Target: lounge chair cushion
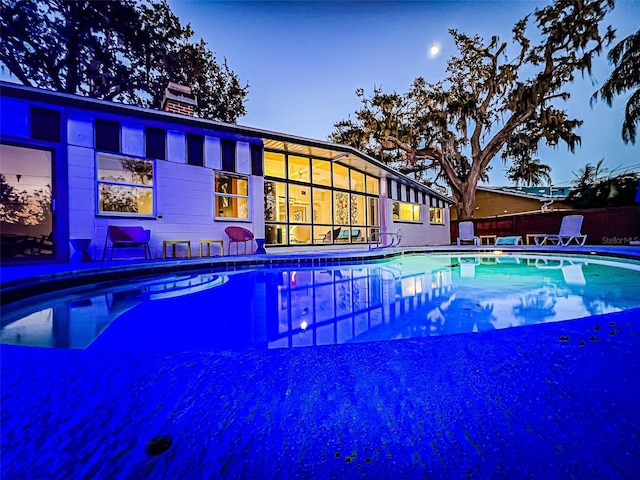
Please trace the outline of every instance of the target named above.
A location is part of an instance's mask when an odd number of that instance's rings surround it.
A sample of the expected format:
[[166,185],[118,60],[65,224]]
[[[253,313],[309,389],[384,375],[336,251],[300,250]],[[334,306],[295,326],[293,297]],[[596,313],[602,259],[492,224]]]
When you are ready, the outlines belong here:
[[495,245],[517,245],[522,244],[522,237],[520,236],[506,236],[502,237],[497,237],[495,243]]

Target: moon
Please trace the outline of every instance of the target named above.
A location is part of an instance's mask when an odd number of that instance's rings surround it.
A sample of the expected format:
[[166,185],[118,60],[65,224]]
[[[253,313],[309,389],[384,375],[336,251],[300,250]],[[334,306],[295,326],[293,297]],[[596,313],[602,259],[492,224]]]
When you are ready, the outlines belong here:
[[441,48],[440,45],[436,44],[433,44],[429,49],[429,56],[432,58],[436,56],[441,52]]

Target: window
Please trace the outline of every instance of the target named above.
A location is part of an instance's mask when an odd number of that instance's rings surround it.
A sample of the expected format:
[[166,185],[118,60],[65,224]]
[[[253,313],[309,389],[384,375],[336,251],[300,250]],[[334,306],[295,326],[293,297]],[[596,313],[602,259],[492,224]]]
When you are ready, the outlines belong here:
[[51,142],[60,142],[60,113],[59,111],[33,106],[31,109],[31,138]]
[[293,223],[311,223],[311,191],[310,187],[291,184],[289,186],[289,221]]
[[312,163],[313,173],[313,183],[316,185],[331,186],[331,162],[323,160],[318,160],[314,159]]
[[282,182],[265,181],[264,185],[265,203],[265,220],[269,222],[287,222],[287,217],[286,184]]
[[334,187],[346,189],[350,188],[349,187],[349,169],[343,165],[334,164],[333,169],[333,181]]
[[429,212],[430,219],[430,223],[435,224],[444,224],[444,209],[439,207],[430,207]]
[[334,223],[337,225],[349,225],[349,196],[347,193],[336,191],[334,191]]
[[393,202],[393,220],[407,221],[420,222],[420,205],[411,203],[401,202]]
[[350,209],[351,221],[351,225],[365,225],[366,212],[365,205],[365,196],[361,195],[351,194],[351,205]]
[[285,178],[285,156],[282,154],[270,152],[264,152],[265,164],[265,175],[281,178]]
[[95,124],[95,144],[96,150],[101,150],[118,153],[120,152],[120,125],[117,121],[112,121],[96,119]]
[[166,133],[164,129],[150,127],[146,127],[145,132],[146,156],[149,158],[164,160],[166,159]]
[[245,219],[249,219],[248,177],[222,172],[216,172],[215,177],[215,216],[220,218]]
[[378,189],[379,179],[341,164],[301,154],[268,151],[264,153],[265,171],[265,236],[267,245],[286,244],[290,245],[348,243],[366,242],[370,234],[380,228]]
[[377,195],[379,192],[379,181],[377,178],[367,175],[366,178],[366,189],[367,193]]
[[364,174],[354,170],[351,170],[351,189],[360,192],[365,192],[365,176]]
[[222,165],[222,169],[229,172],[236,172],[236,142],[231,140],[226,140],[222,139],[221,142],[222,159],[221,160]]
[[331,190],[318,188],[313,188],[313,222],[321,224],[330,225],[332,224],[332,197]]
[[187,156],[188,164],[198,166],[204,166],[204,138],[202,135],[192,134],[187,134]]
[[259,176],[263,176],[263,149],[262,145],[251,144],[250,148],[251,160],[251,167],[252,175]]
[[154,161],[126,156],[104,153],[97,153],[98,173],[98,214],[139,215],[150,216],[154,214]]
[[292,180],[309,183],[310,179],[310,162],[308,158],[295,156],[289,156],[288,161],[288,178]]
[[369,225],[378,225],[379,213],[379,199],[375,197],[367,197],[367,214],[366,223]]

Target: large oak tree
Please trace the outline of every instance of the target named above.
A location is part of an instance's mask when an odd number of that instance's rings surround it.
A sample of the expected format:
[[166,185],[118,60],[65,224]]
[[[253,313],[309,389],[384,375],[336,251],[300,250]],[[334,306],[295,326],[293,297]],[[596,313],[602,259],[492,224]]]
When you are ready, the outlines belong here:
[[[592,59],[615,37],[610,27],[602,32],[600,26],[606,14],[614,5],[613,0],[559,0],[535,12],[532,16],[537,30],[529,31],[529,15],[514,25],[512,46],[495,36],[488,41],[450,30],[460,54],[448,60],[447,77],[443,82],[429,83],[423,78],[416,78],[407,94],[385,93],[378,87],[368,99],[362,89],[356,92],[362,100],[362,106],[353,118],[337,122],[331,140],[352,145],[376,156],[428,184],[441,178],[445,180],[458,206],[459,219],[467,219],[472,216],[477,184],[486,176],[492,160],[498,156],[521,167],[531,163],[541,141],[554,147],[562,141],[572,152],[581,139],[574,131],[583,122],[570,118],[558,104],[571,96],[568,90],[577,73],[591,72]],[[432,169],[436,175],[428,178],[424,173]]]
[[203,40],[192,42],[193,31],[189,25],[182,25],[166,2],[124,0],[110,1],[81,1],[47,0],[34,1],[2,0],[0,7],[0,63],[23,84],[102,99],[118,101],[158,109],[165,88],[170,81],[190,86],[199,99],[196,114],[202,117],[233,122],[246,113],[244,104],[249,85],[241,85],[236,75],[227,65],[226,59],[221,65]]

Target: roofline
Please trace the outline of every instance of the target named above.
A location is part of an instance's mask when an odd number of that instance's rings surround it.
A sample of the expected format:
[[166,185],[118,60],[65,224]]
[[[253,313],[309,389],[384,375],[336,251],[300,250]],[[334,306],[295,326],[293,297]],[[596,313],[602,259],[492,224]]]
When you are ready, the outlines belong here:
[[543,202],[554,200],[561,201],[566,199],[566,196],[540,195],[536,195],[524,192],[513,191],[509,190],[503,190],[497,187],[477,186],[477,190],[500,194],[509,195],[531,199],[537,200]]
[[131,116],[146,119],[155,119],[159,117],[171,122],[185,125],[231,133],[245,137],[247,141],[255,143],[255,138],[283,141],[300,144],[305,146],[330,149],[359,156],[377,167],[390,173],[402,179],[402,183],[409,184],[438,198],[450,204],[454,203],[451,199],[393,169],[379,160],[364,153],[350,146],[314,139],[214,120],[173,113],[157,109],[152,109],[105,100],[91,98],[69,93],[42,89],[4,81],[0,81],[0,97],[7,96],[36,101],[50,101],[54,99],[56,104],[83,109],[90,109],[122,115],[124,111]]

